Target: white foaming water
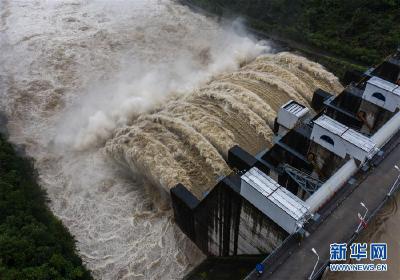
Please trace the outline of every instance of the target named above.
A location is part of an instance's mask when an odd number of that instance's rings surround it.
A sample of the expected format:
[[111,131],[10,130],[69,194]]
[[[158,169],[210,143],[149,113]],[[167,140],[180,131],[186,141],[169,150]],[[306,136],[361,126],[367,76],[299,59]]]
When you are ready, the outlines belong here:
[[126,1],[4,1],[0,2],[0,95],[0,108],[9,118],[8,128],[13,142],[25,145],[28,153],[36,159],[41,183],[48,192],[51,208],[76,238],[79,252],[96,279],[175,279],[181,277],[204,257],[173,223],[171,213],[154,210],[145,192],[142,179],[134,177],[114,165],[102,153],[101,146],[112,134],[114,129],[126,124],[139,115],[163,103],[168,96],[187,93],[219,73],[237,69],[240,63],[253,58],[267,49],[247,38],[237,35],[228,27],[224,27],[173,2],[165,0]]
[[[173,99],[150,114],[144,114],[127,126],[122,127],[107,144],[105,151],[118,162],[145,176],[153,185],[159,187],[160,195],[168,194],[170,189],[180,182],[200,199],[214,186],[217,178],[231,172],[226,162],[229,149],[237,145],[254,154],[272,144],[274,120],[281,105],[292,99],[304,104],[311,101],[312,95],[318,86],[330,92],[337,93],[341,91],[342,87],[335,76],[328,72],[319,65],[293,54],[283,52],[278,54],[261,56],[254,61],[232,73],[218,76],[211,82],[191,94]],[[264,68],[267,63],[272,69]],[[169,195],[163,195],[168,198],[163,202],[168,202]],[[155,194],[155,188],[150,193]]]

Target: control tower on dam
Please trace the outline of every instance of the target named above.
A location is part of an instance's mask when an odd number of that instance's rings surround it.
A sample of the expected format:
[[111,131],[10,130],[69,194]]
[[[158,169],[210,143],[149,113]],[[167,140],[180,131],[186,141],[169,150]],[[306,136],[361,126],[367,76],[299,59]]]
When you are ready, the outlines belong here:
[[[313,268],[301,263],[304,255],[312,254],[310,244],[324,252],[330,245],[322,244],[322,240],[328,240],[330,236],[345,242],[354,240],[353,233],[359,222],[356,217],[345,216],[346,210],[363,200],[368,201],[373,209],[380,206],[396,189],[396,183],[391,190],[377,185],[372,190],[370,185],[382,171],[382,167],[392,162],[400,152],[396,149],[400,127],[400,49],[378,66],[370,69],[352,82],[338,95],[319,89],[314,92],[310,108],[296,100],[289,100],[280,107],[273,126],[273,145],[253,156],[239,145],[229,149],[227,163],[234,172],[220,178],[215,186],[201,198],[195,195],[183,184],[176,185],[171,191],[175,220],[184,233],[208,256],[231,256],[264,254],[269,255],[264,261],[269,270],[263,277],[274,279],[280,279],[296,272],[289,268],[278,268],[287,261],[294,267],[300,265],[297,279],[307,279]],[[339,230],[333,213],[343,213],[342,223]],[[326,267],[327,263],[320,262],[319,273]],[[296,251],[298,260],[289,256]],[[255,271],[249,276],[249,280],[255,277]],[[388,186],[393,178],[386,178]],[[322,274],[314,274],[312,280]]]

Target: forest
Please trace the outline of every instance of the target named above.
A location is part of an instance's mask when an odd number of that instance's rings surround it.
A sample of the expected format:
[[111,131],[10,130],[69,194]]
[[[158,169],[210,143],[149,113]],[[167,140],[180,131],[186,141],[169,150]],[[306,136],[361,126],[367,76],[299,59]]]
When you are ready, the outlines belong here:
[[386,56],[394,51],[400,44],[400,0],[273,0],[192,0],[183,2],[188,2],[216,14],[228,17],[242,16],[250,28],[272,34],[309,45],[359,65],[372,65],[380,61]]
[[0,280],[30,280],[39,279],[43,280],[82,279],[92,279],[75,250],[75,242],[73,238],[62,224],[51,212],[47,205],[46,194],[37,183],[37,175],[33,166],[33,161],[28,158],[18,155],[12,145],[8,143],[4,137],[0,135]]

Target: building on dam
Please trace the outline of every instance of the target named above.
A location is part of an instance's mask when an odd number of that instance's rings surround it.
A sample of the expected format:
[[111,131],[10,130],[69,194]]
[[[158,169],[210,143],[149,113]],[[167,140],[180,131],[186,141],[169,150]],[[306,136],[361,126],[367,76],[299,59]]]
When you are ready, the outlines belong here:
[[338,96],[322,90],[315,91],[311,104],[311,108],[292,100],[282,105],[275,121],[273,146],[253,156],[237,145],[229,150],[228,163],[234,172],[228,176],[220,178],[215,186],[200,199],[191,193],[182,183],[171,189],[171,194],[175,220],[184,233],[207,255],[222,256],[269,254],[281,245],[284,240],[295,234],[299,236],[312,236],[308,229],[310,224],[315,224],[320,218],[320,209],[334,198],[340,190],[355,180],[354,175],[358,172],[366,172],[379,163],[384,156],[383,148],[400,129],[400,48],[396,53],[388,57],[383,63],[355,77]]

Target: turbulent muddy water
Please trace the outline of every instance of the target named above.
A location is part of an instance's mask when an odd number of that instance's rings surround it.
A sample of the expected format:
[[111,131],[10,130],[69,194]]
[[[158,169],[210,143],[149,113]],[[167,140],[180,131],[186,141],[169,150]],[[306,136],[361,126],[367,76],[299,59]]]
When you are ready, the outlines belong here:
[[254,154],[271,144],[274,119],[281,105],[292,99],[305,104],[311,101],[313,91],[318,87],[334,93],[341,91],[341,86],[333,75],[325,71],[321,66],[289,53],[280,53],[272,55],[262,55],[252,62],[229,74],[221,74],[206,85],[187,95],[172,100],[150,114],[142,115],[130,125],[118,130],[115,137],[106,144],[106,152],[119,162],[124,163],[134,171],[144,174],[152,183],[168,190],[178,183],[182,183],[200,198],[209,190],[219,176],[231,172],[225,161],[230,148],[237,144]]
[[11,141],[25,146],[27,153],[35,158],[41,182],[48,192],[51,208],[76,238],[80,255],[96,279],[179,279],[204,257],[173,223],[171,211],[151,202],[160,194],[164,194],[179,181],[200,197],[211,187],[217,177],[230,171],[225,161],[228,149],[237,143],[253,153],[271,144],[272,123],[279,106],[290,99],[308,103],[315,88],[319,87],[337,93],[341,88],[336,78],[317,64],[288,53],[273,54],[267,43],[255,41],[243,33],[240,22],[219,24],[171,1],[164,0],[110,1],[0,1],[0,110],[7,115]]

